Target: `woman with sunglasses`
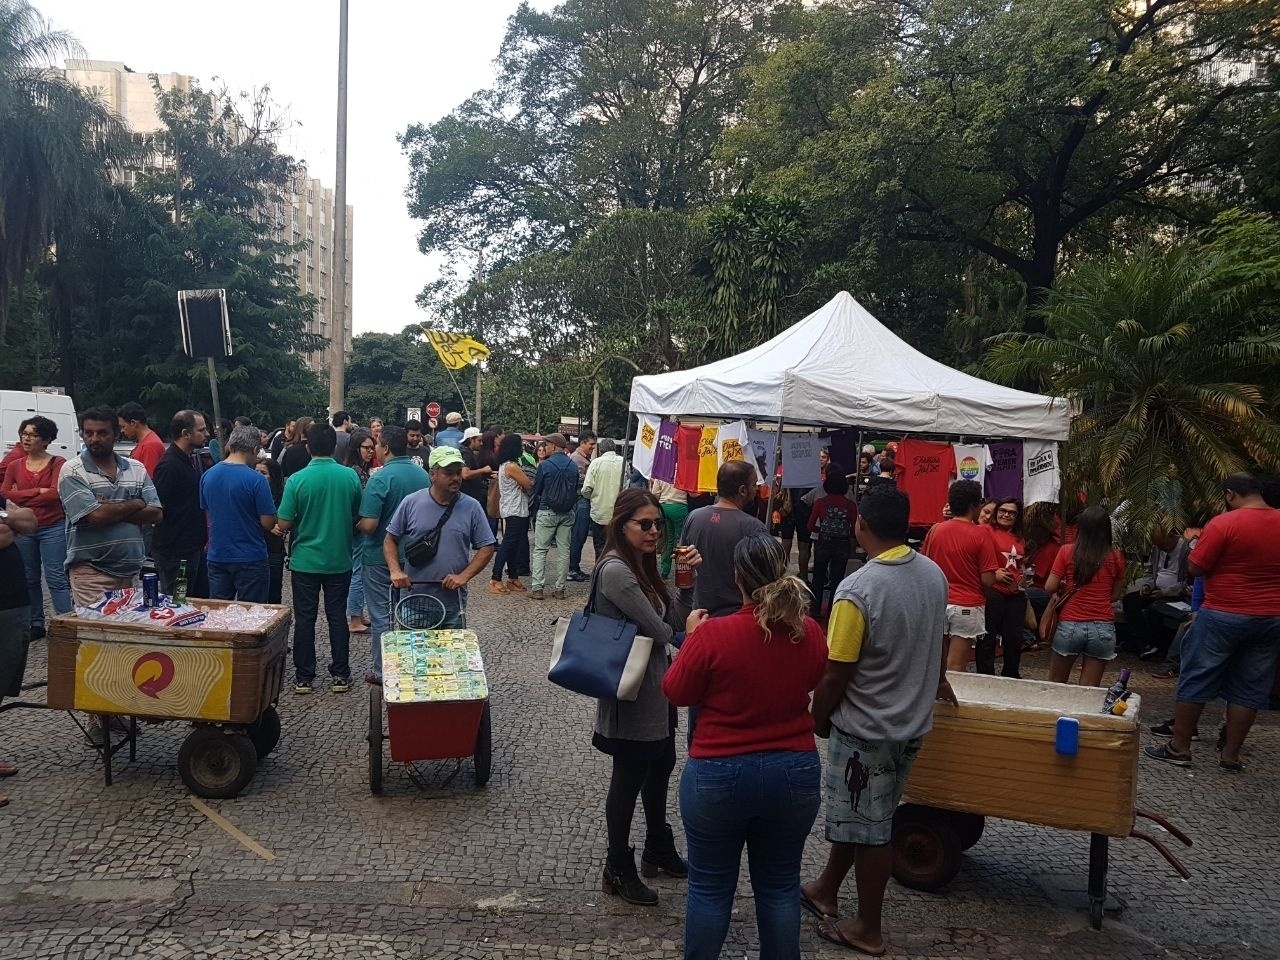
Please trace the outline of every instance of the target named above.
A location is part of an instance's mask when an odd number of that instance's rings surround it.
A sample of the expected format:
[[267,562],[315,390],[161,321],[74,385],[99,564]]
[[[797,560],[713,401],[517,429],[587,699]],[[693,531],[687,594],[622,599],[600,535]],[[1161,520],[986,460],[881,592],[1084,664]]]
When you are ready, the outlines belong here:
[[1020,678],[1020,660],[1027,599],[1023,589],[1023,578],[1028,548],[1022,534],[1022,505],[1019,499],[1007,498],[994,501],[989,527],[999,566],[995,572],[996,579],[993,586],[984,588],[986,633],[979,641],[977,649],[976,672],[995,675],[995,650],[998,641],[1003,647],[1003,664],[1001,673],[1005,677]]
[[800,872],[804,846],[818,812],[822,768],[814,743],[810,696],[825,672],[829,647],[822,629],[806,612],[810,594],[802,581],[787,572],[787,555],[776,540],[762,531],[740,539],[733,551],[733,571],[744,604],[738,612],[711,620],[689,636],[663,682],[663,689],[675,705],[699,705],[698,720],[680,786],[680,807],[690,854],[684,956],[690,960],[719,957],[730,922],[742,850],[746,846],[755,901],[761,956],[781,960],[800,958]]
[[[369,624],[365,617],[365,599],[363,573],[363,556],[366,540],[364,535],[357,532],[352,536],[352,573],[347,603],[348,628],[352,634],[368,633]],[[376,442],[370,430],[356,427],[351,433],[343,464],[354,470],[359,478],[362,491],[366,486],[375,464],[376,452]]]
[[[659,896],[638,877],[630,834],[637,798],[643,803],[647,831],[641,862],[646,877],[663,872],[675,877],[685,877],[689,868],[676,849],[673,833],[666,819],[669,782],[676,760],[675,743],[676,711],[661,690],[671,657],[669,647],[678,644],[707,618],[705,609],[692,611],[668,591],[657,566],[664,535],[660,502],[648,490],[626,489],[619,494],[606,534],[604,550],[591,575],[595,612],[634,623],[640,635],[654,639],[653,650],[636,700],[599,699],[592,745],[613,758],[612,773],[605,806],[609,850],[602,880],[603,892],[619,896],[631,904],[656,906]],[[701,556],[691,547],[685,557],[692,567],[701,563]]]

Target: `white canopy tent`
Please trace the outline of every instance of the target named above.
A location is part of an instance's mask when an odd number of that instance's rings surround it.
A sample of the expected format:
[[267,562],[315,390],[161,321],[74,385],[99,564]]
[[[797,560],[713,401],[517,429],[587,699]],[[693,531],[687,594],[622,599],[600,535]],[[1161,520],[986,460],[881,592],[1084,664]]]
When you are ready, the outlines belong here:
[[630,400],[631,413],[772,421],[815,426],[857,426],[881,432],[1024,438],[1061,441],[1067,439],[1070,416],[1068,402],[1000,386],[955,370],[920,353],[888,330],[844,290],[824,306],[769,341],[741,354],[688,370],[634,378]]

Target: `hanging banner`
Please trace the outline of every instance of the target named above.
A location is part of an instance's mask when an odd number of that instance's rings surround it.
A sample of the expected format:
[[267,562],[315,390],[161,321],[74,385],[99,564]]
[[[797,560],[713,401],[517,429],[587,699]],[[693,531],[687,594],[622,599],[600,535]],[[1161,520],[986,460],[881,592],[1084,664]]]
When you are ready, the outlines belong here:
[[819,455],[824,442],[816,434],[797,433],[784,433],[782,437],[782,453],[783,485],[787,488],[811,488],[819,486],[821,482]]
[[640,415],[636,439],[632,454],[632,467],[647,479],[651,477],[656,452],[660,423],[658,418],[644,415]]

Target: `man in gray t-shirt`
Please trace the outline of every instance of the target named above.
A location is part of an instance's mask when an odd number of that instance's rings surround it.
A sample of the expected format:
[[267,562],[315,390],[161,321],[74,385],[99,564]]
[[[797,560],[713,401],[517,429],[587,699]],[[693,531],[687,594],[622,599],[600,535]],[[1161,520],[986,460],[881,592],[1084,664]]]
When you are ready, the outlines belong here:
[[715,504],[692,511],[685,522],[681,539],[683,544],[696,547],[703,560],[696,570],[693,588],[682,591],[682,599],[694,609],[704,608],[712,618],[731,614],[742,607],[743,599],[734,577],[733,552],[739,541],[750,534],[765,531],[764,523],[743,510],[756,499],[754,467],[741,460],[722,464],[717,475],[717,500]]

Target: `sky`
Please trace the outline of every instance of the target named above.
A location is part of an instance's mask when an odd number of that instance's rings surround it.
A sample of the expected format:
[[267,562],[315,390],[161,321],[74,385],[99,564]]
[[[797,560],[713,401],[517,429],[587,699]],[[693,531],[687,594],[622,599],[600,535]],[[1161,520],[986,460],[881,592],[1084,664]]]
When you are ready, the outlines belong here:
[[[395,137],[411,124],[433,122],[492,81],[494,58],[517,0],[366,0],[350,3],[348,85],[348,202],[354,209],[353,332],[394,332],[426,318],[413,300],[435,273],[433,262],[417,251],[417,227],[406,209],[407,162]],[[30,0],[53,26],[73,34],[89,59],[122,61],[137,73],[172,72],[194,76],[208,87],[219,77],[232,92],[270,86],[274,99],[290,113],[294,124],[280,144],[328,186],[334,186],[339,0],[221,0],[212,4],[148,0]],[[551,8],[554,0],[535,0],[534,7]]]

